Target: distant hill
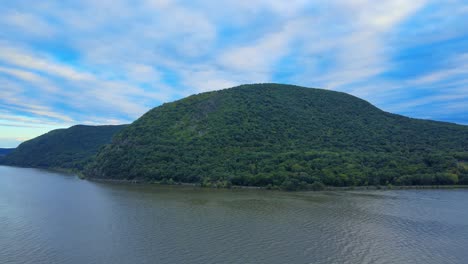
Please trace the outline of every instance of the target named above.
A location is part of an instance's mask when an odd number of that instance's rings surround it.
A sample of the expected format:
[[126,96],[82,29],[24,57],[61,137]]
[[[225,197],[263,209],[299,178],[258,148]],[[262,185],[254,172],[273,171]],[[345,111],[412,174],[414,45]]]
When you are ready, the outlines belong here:
[[27,167],[52,168],[73,169],[80,170],[102,146],[110,142],[113,135],[125,127],[124,125],[114,126],[92,126],[78,125],[65,129],[59,129],[51,131],[43,135],[20,144],[16,149],[4,157],[0,162],[5,165],[9,165]]
[[0,157],[2,157],[8,154],[14,150],[14,148],[0,148]]
[[278,186],[285,189],[301,189],[316,184],[340,186],[386,184],[410,185],[415,184],[468,184],[468,127],[449,123],[414,119],[385,112],[365,101],[345,93],[287,85],[271,84],[256,84],[194,95],[153,109],[115,135],[111,143],[102,148],[85,172],[88,177],[111,179],[201,183],[205,185],[219,185]]

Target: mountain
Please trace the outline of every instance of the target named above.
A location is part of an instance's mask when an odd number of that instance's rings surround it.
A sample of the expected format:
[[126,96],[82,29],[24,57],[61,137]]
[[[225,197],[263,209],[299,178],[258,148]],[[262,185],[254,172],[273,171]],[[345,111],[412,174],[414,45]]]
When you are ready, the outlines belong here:
[[14,150],[14,148],[0,148],[0,157],[2,157],[8,154]]
[[2,164],[9,165],[27,167],[72,169],[79,170],[83,169],[84,164],[90,160],[92,156],[96,154],[100,147],[110,142],[113,135],[125,127],[124,125],[114,126],[93,126],[77,125],[66,129],[59,129],[51,131],[38,137],[22,143],[13,151],[4,157],[1,161]]
[[111,143],[102,148],[85,172],[86,177],[109,179],[201,183],[207,185],[218,185],[279,186],[286,189],[300,189],[315,184],[342,186],[385,184],[409,185],[414,184],[468,184],[468,127],[449,123],[413,119],[385,112],[365,101],[345,93],[280,84],[245,85],[223,90],[198,94],[171,103],[167,103],[153,109],[115,135]]

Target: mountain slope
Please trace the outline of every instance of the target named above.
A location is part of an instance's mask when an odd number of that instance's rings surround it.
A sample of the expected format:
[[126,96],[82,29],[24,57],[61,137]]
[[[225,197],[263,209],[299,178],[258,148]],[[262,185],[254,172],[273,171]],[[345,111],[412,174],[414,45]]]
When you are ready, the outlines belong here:
[[2,157],[8,154],[14,150],[14,148],[0,148],[0,157]]
[[124,127],[124,125],[116,126],[92,126],[79,125],[64,129],[59,129],[51,131],[43,135],[20,144],[15,150],[4,157],[1,161],[1,164],[26,167],[55,168],[74,169],[81,170],[86,162],[105,144],[109,143],[113,135]]
[[166,181],[197,182],[263,186],[303,186],[317,182],[335,186],[381,184],[443,184],[468,183],[464,160],[468,151],[468,127],[446,123],[413,119],[384,112],[365,101],[344,93],[286,85],[270,84],[242,85],[229,89],[195,95],[153,109],[117,134],[110,144],[102,149],[86,172],[89,177],[116,179],[136,179],[152,181]]

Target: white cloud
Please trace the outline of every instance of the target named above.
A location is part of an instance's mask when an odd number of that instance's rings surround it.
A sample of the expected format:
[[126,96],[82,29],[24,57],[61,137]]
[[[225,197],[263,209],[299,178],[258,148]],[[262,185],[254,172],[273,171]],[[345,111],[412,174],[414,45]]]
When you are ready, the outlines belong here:
[[[342,90],[346,90],[352,83],[360,82],[386,71],[391,67],[389,55],[391,48],[386,45],[386,39],[389,32],[423,6],[425,1],[379,1],[359,0],[347,1],[341,0],[334,3],[334,12],[319,19],[320,25],[328,24],[334,30],[333,22],[336,22],[335,16],[340,17],[340,25],[336,25],[339,35],[323,33],[330,38],[317,45],[314,41],[310,41],[308,50],[314,55],[321,55],[319,53],[334,54],[333,58],[327,59],[334,62],[333,70],[322,75],[317,79],[316,83],[325,88]],[[307,70],[304,76],[298,78],[302,81],[307,82],[304,78],[318,74]],[[326,28],[313,36],[320,38],[320,33],[326,32]]]
[[27,71],[13,68],[9,68],[3,67],[0,66],[0,74],[3,73],[28,82],[32,84],[37,87],[42,88],[43,92],[54,93],[59,91],[59,88],[50,83],[47,79],[44,78],[37,74]]
[[161,79],[161,73],[157,72],[152,66],[145,64],[131,63],[125,66],[129,79],[130,79],[141,82],[158,81]]
[[[142,64],[128,64],[124,66],[128,72],[129,80],[112,80],[113,75],[107,76],[105,72],[101,75],[81,70],[77,70],[73,67],[60,63],[41,55],[35,54],[24,49],[16,48],[3,44],[0,53],[0,61],[14,66],[0,67],[0,73],[7,74],[30,84],[27,91],[21,88],[21,83],[3,80],[5,89],[1,91],[5,95],[3,101],[9,104],[10,109],[15,107],[24,111],[28,111],[32,114],[49,118],[56,118],[67,122],[83,120],[86,113],[98,112],[109,116],[110,121],[111,116],[124,115],[127,123],[145,112],[158,101],[167,100],[171,93],[165,85],[158,85],[159,80],[158,74],[152,67]],[[50,108],[56,104],[65,104],[72,108],[68,112],[75,115],[75,119],[57,113]],[[155,89],[147,91],[137,85],[141,82],[149,82],[159,87],[160,92]],[[40,95],[37,97],[28,97],[34,91]],[[62,87],[58,90],[59,82]],[[37,72],[42,73],[40,76]],[[16,67],[26,68],[21,69]]]
[[288,24],[280,31],[269,34],[259,39],[255,43],[240,47],[236,47],[221,54],[220,63],[224,68],[231,69],[235,71],[263,73],[268,73],[276,61],[287,54],[289,50],[289,43],[292,39],[297,29],[292,23]]
[[404,20],[409,16],[422,7],[428,1],[424,0],[415,0],[411,1],[401,0],[386,0],[377,2],[370,0],[342,0],[337,2],[344,7],[344,9],[352,15],[355,24],[362,29],[378,32],[384,32],[393,29],[393,27]]
[[20,32],[42,37],[52,37],[56,33],[56,29],[39,16],[27,13],[24,13],[16,11],[11,11],[4,14],[2,19],[6,26],[11,27]]
[[185,91],[182,95],[187,96],[192,93],[196,93],[217,90],[232,87],[242,83],[242,78],[245,76],[241,76],[233,74],[226,74],[226,72],[218,70],[213,67],[208,67],[204,68],[190,70],[186,70],[181,72],[181,77],[186,87],[195,87]]
[[55,62],[51,59],[47,59],[41,56],[35,56],[27,53],[11,46],[9,46],[2,44],[4,45],[0,45],[0,61],[1,61],[18,66],[42,72],[47,74],[54,75],[67,79],[76,81],[85,80],[92,80],[93,76],[87,73],[78,71],[66,65],[59,63]]
[[457,76],[464,78],[468,72],[468,53],[460,54],[455,57],[457,58],[449,58],[449,60],[446,64],[446,66],[444,69],[427,74],[420,77],[409,82],[410,85],[416,85],[429,84],[438,82],[446,80]]

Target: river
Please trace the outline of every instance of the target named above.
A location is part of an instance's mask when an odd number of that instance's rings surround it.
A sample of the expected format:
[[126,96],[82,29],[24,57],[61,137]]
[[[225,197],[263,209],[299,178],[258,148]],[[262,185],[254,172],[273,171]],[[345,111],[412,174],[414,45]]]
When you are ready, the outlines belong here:
[[182,186],[137,185],[117,183],[101,183],[81,180],[75,176],[41,170],[0,166],[0,263],[58,263],[62,264],[105,263],[349,263],[468,263],[468,190],[412,190],[313,192],[286,192],[259,190],[221,190]]

